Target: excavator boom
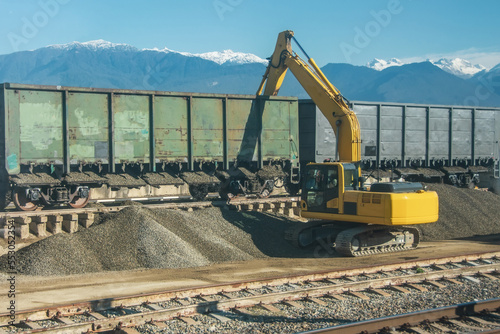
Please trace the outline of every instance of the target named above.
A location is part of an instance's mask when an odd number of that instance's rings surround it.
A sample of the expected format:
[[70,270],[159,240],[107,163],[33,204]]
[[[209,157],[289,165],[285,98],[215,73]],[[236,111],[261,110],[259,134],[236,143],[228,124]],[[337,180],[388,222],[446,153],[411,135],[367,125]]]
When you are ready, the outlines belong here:
[[[337,148],[338,160],[341,162],[359,162],[361,158],[360,149],[360,131],[358,119],[354,112],[350,110],[339,90],[332,84],[328,80],[313,60],[304,52],[308,59],[309,65],[302,59],[292,51],[291,40],[294,39],[292,31],[285,31],[279,34],[275,49],[258,90],[257,95],[269,95],[273,96],[277,95],[282,84],[286,73],[289,68],[307,93],[328,120],[337,137]],[[300,45],[295,41],[301,49]]]

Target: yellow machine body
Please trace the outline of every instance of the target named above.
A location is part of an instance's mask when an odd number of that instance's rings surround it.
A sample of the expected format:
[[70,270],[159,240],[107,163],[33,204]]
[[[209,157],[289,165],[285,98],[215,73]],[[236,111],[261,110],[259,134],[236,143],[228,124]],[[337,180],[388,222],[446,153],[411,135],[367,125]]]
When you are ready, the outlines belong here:
[[384,225],[408,225],[430,223],[437,221],[439,209],[437,193],[420,189],[420,184],[413,183],[397,184],[393,185],[402,185],[406,187],[390,192],[356,190],[359,171],[354,164],[337,163],[326,162],[328,163],[310,164],[307,167],[301,203],[301,217],[310,218]]

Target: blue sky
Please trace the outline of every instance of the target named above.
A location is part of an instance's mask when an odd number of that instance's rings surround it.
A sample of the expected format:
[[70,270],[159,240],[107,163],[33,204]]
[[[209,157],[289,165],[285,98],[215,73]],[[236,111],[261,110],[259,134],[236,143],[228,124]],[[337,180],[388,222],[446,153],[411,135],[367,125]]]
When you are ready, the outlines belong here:
[[0,0],[0,55],[18,51],[31,50],[48,45],[102,39],[116,43],[125,43],[140,48],[168,48],[172,50],[199,53],[230,49],[234,51],[252,53],[264,58],[272,54],[277,34],[284,30],[294,30],[296,37],[309,54],[321,66],[331,62],[344,62],[356,65],[364,65],[373,58],[388,59],[394,57],[404,60],[416,61],[444,57],[461,57],[490,68],[500,62],[500,19],[500,1],[496,0],[360,0],[354,1],[324,0],[275,0],[149,0],[143,1],[105,0]]

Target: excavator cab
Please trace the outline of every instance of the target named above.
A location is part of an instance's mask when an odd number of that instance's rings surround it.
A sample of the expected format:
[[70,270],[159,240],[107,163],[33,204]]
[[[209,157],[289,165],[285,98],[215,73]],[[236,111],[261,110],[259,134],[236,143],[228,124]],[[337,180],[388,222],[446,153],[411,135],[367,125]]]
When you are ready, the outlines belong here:
[[308,212],[339,213],[339,198],[342,198],[346,190],[357,190],[363,187],[362,178],[359,177],[359,170],[355,164],[351,163],[345,163],[329,162],[331,163],[311,164],[307,165],[304,174],[304,180],[301,198]]
[[307,205],[309,211],[320,212],[327,212],[338,213],[338,208],[327,204],[338,199],[339,195],[339,164],[324,164],[322,165],[311,165],[306,168],[305,178],[302,191],[302,199]]

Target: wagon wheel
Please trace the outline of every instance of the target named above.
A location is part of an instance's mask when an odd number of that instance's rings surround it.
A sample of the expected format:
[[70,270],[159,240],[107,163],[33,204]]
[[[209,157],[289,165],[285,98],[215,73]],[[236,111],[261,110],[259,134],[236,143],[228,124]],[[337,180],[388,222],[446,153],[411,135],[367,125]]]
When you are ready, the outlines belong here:
[[13,201],[15,205],[19,210],[26,211],[33,211],[37,209],[38,205],[27,198],[25,189],[21,188],[15,188],[13,191]]
[[281,187],[285,186],[285,181],[283,177],[275,177],[273,180],[274,189],[275,188],[283,188]]
[[90,196],[85,197],[75,196],[72,201],[68,202],[69,206],[70,206],[73,208],[81,208],[85,207],[88,203],[90,199]]
[[208,190],[207,185],[201,184],[199,185],[190,185],[189,188],[190,193],[193,198],[198,201],[204,200],[208,194]]

